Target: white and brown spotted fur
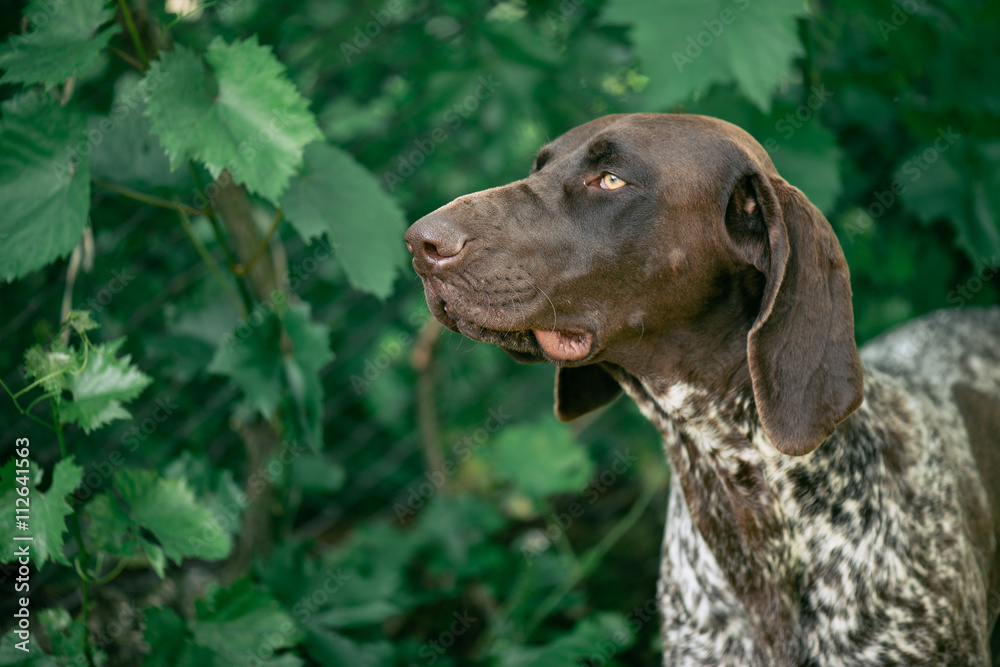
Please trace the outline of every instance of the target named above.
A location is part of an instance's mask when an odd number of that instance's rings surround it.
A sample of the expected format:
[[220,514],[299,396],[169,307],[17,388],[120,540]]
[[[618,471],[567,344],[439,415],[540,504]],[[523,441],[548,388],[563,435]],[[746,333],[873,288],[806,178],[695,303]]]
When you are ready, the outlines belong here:
[[567,421],[601,406],[624,390],[661,432],[673,475],[658,583],[665,666],[810,667],[916,665],[989,667],[990,640],[1000,607],[1000,309],[943,311],[918,319],[869,343],[859,355],[855,344],[848,269],[834,232],[822,214],[778,175],[766,152],[746,132],[713,118],[667,114],[607,116],[570,131],[541,150],[528,179],[459,198],[415,223],[405,235],[432,311],[443,324],[474,339],[495,343],[521,362],[548,361],[557,364],[556,414]]

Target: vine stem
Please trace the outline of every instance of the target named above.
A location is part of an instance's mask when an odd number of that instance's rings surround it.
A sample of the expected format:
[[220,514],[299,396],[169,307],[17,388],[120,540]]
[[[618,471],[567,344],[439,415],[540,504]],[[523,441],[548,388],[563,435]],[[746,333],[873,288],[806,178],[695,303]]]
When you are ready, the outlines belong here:
[[149,68],[149,62],[140,38],[134,21],[126,0],[119,0],[119,5],[121,9],[141,63],[143,72]]
[[[81,577],[82,613],[84,629],[83,634],[83,647],[85,656],[90,667],[94,667],[93,657],[90,645],[89,628],[89,585],[87,577]],[[89,557],[80,526],[78,515],[75,508],[70,515],[70,526],[78,545],[77,561],[82,560],[85,565],[89,561]],[[67,459],[67,451],[64,433],[56,402],[54,397],[50,397],[51,407],[54,418],[54,422],[62,460]]]
[[178,211],[184,231],[195,248],[233,305],[237,312],[242,312],[244,317],[248,316],[247,312],[243,311],[243,305],[238,296],[226,281],[221,271],[211,255],[195,234],[186,214],[182,211]]
[[240,292],[244,305],[244,309],[248,316],[253,310],[254,304],[246,285],[241,278],[241,274],[237,268],[239,264],[227,244],[212,202],[208,196],[200,175],[193,160],[189,160],[188,163],[198,192],[204,202],[205,208],[203,212],[210,222],[217,241],[225,256],[230,270],[233,274]]
[[205,211],[181,203],[168,200],[112,183],[96,178],[92,178],[91,182],[97,186],[115,193],[144,203],[176,211],[182,211],[189,215],[200,215],[205,214]]

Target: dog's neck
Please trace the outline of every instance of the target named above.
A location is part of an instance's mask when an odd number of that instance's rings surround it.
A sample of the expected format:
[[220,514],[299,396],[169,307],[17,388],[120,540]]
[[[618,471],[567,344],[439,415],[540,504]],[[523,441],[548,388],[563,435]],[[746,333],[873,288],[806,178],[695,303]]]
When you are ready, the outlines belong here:
[[794,657],[793,640],[798,613],[796,587],[802,570],[793,550],[795,535],[782,507],[780,499],[768,483],[765,469],[783,455],[772,446],[759,422],[749,386],[733,388],[722,397],[710,391],[682,383],[666,384],[636,377],[619,366],[604,365],[662,434],[666,452],[674,473],[674,481],[680,484],[694,523],[743,604],[747,618],[771,664],[784,664]]

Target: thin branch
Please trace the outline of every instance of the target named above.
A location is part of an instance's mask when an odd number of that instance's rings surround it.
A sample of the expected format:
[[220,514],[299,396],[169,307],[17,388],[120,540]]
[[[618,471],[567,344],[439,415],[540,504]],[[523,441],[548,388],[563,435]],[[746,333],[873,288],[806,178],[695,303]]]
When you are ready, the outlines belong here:
[[141,63],[141,69],[144,71],[148,69],[149,65],[148,59],[143,46],[130,10],[126,0],[119,0],[119,5],[121,9]]
[[182,211],[189,215],[204,215],[205,211],[177,202],[172,201],[125,187],[96,178],[91,178],[91,182],[97,186],[115,193],[144,203],[163,208],[176,211]]
[[139,60],[116,47],[112,45],[108,45],[108,50],[112,53],[117,56],[130,65],[141,72],[143,71],[143,67]]
[[244,311],[248,314],[254,310],[253,301],[246,285],[236,267],[239,263],[229,247],[223,234],[220,223],[213,204],[207,194],[201,177],[193,160],[188,160],[189,166],[195,183],[197,191],[204,202],[204,213],[209,220],[217,241],[223,252],[230,270],[234,275],[244,306]]
[[236,310],[246,318],[249,314],[245,311],[238,295],[234,292],[229,284],[225,279],[217,264],[205,247],[197,237],[186,214],[182,211],[178,211],[184,231],[195,248],[234,306]]

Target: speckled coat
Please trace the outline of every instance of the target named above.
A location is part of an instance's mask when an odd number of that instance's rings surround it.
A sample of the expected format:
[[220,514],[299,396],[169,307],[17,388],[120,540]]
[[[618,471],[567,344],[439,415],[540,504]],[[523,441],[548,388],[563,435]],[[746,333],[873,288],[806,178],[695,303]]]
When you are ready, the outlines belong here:
[[[989,499],[970,444],[1000,450],[1000,309],[970,311],[941,311],[897,329],[869,343],[861,352],[865,365],[865,401],[816,451],[801,457],[788,457],[775,450],[757,421],[749,391],[719,398],[679,385],[656,389],[611,366],[617,379],[664,436],[666,451],[675,473],[665,531],[659,588],[665,665],[800,665],[804,666],[989,665],[988,633],[1000,609],[1000,591],[988,575],[997,555],[996,539],[989,532]],[[995,410],[993,428],[969,433],[963,414],[981,408]]]

